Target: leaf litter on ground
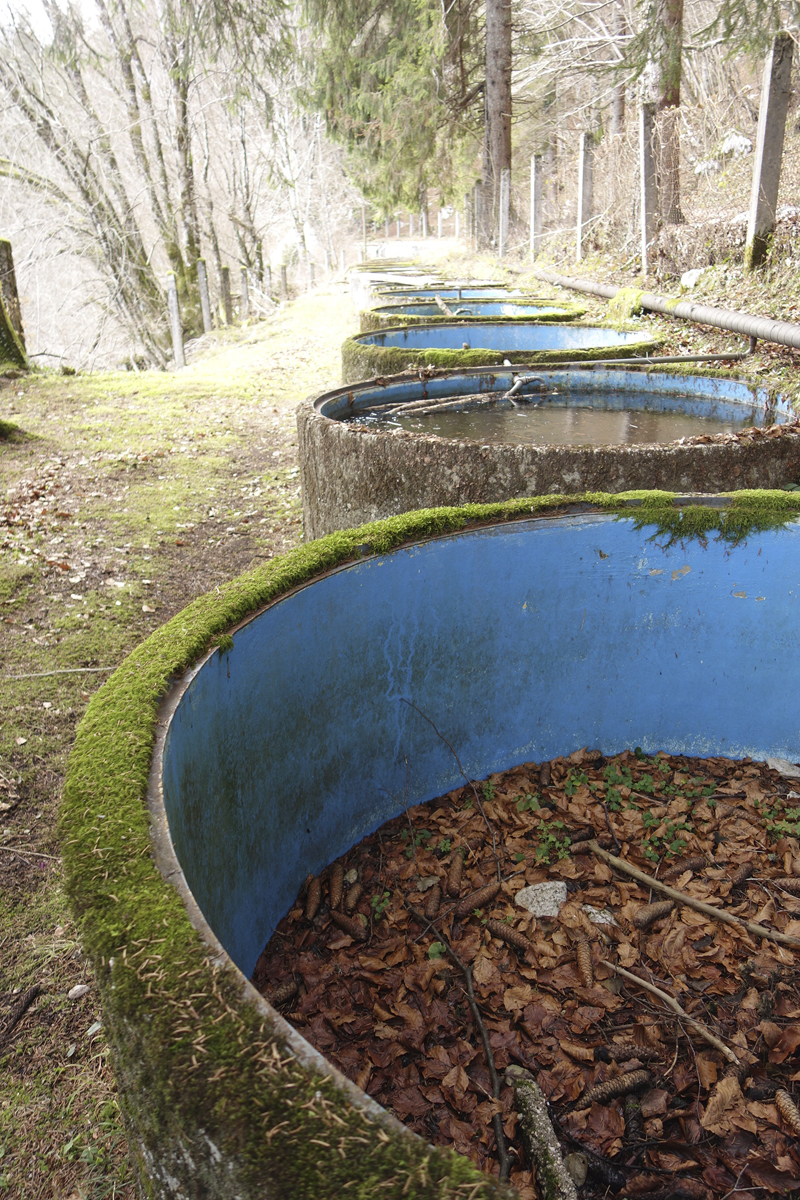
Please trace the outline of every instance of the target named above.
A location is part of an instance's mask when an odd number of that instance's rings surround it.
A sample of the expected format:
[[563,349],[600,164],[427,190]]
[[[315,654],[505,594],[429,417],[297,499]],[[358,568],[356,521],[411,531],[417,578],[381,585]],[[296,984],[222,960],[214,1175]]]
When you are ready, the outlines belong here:
[[[532,1071],[547,1100],[564,1153],[582,1152],[589,1169],[583,1197],[625,1188],[626,1196],[673,1197],[788,1195],[800,1187],[800,1151],[796,1139],[799,1089],[800,1003],[795,950],[756,938],[679,903],[651,907],[661,896],[593,855],[587,843],[594,838],[617,856],[699,900],[797,937],[800,930],[800,797],[778,771],[751,760],[701,759],[626,751],[610,759],[585,749],[550,763],[522,765],[484,780],[480,813],[473,783],[404,813],[362,841],[305,888],[258,960],[252,980],[310,1042],[351,1079],[427,1141],[455,1149],[490,1172],[498,1173],[492,1117],[500,1110],[512,1163],[510,1180],[524,1200],[539,1195],[520,1140],[511,1087],[494,1100],[486,1056],[467,1001],[465,979],[448,958],[444,939],[469,967],[498,1072],[515,1063]],[[662,989],[736,1054],[738,1068],[651,995],[615,974],[615,964]],[[567,891],[556,917],[538,917],[516,901],[521,891],[557,882]],[[331,912],[331,883],[343,876],[355,899],[350,909],[335,881],[332,896],[344,909]],[[442,942],[409,913],[409,906],[441,932]],[[322,897],[307,920],[307,894]],[[496,859],[483,815],[496,836]]]

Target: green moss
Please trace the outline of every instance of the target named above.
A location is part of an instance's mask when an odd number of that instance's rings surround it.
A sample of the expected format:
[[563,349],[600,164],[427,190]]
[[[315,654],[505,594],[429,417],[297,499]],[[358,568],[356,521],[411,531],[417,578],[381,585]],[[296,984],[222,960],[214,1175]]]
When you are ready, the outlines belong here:
[[612,320],[618,322],[630,319],[634,315],[642,313],[641,297],[644,293],[643,290],[631,287],[624,287],[619,289],[615,296],[608,302],[607,313]]
[[727,494],[731,501],[727,508],[717,509],[703,505],[691,504],[681,508],[675,506],[672,497],[666,493],[639,493],[642,503],[638,512],[629,513],[638,529],[655,526],[652,539],[667,535],[667,546],[679,541],[695,539],[706,540],[714,533],[720,540],[738,543],[754,533],[779,528],[800,516],[800,494],[773,490],[751,490]]
[[[18,441],[23,440],[26,436],[25,432],[18,426],[12,422],[0,418],[0,441]],[[0,375],[4,365],[0,364]]]
[[366,345],[353,338],[346,339],[342,346],[342,383],[351,383],[381,376],[387,376],[422,367],[447,369],[502,365],[506,360],[511,363],[531,366],[562,362],[585,361],[636,356],[652,353],[660,344],[660,340],[650,335],[642,334],[641,338],[621,346],[543,350],[539,351],[496,351],[478,348],[464,349],[419,349]]
[[[720,535],[740,540],[750,531],[777,527],[800,514],[800,496],[781,492],[736,493],[727,512],[688,507],[677,526],[670,493],[641,492],[618,495],[542,496],[503,503],[419,511],[325,537],[290,552],[194,601],[135,650],[92,700],[79,727],[67,774],[61,820],[67,887],[85,948],[95,964],[119,1087],[131,1137],[133,1166],[142,1174],[146,1153],[158,1158],[181,1145],[190,1156],[193,1187],[218,1188],[205,1139],[210,1139],[231,1164],[230,1189],[215,1195],[267,1194],[278,1200],[302,1200],[342,1191],[353,1197],[487,1198],[504,1192],[466,1160],[380,1126],[338,1092],[330,1078],[300,1065],[267,1017],[242,999],[241,978],[231,966],[218,963],[192,926],[177,892],[163,880],[151,855],[146,796],[159,704],[170,683],[215,643],[223,646],[233,625],[295,586],[362,554],[365,544],[380,555],[406,542],[461,529],[471,523],[501,521],[565,509],[577,503],[632,517],[638,525],[675,537]],[[172,1173],[191,1169],[175,1154]]]

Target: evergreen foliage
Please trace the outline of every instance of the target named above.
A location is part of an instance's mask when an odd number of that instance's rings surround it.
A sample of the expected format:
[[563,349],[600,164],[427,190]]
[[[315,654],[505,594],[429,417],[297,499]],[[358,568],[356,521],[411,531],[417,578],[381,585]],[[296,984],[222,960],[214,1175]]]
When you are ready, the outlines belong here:
[[349,149],[353,173],[364,194],[388,215],[396,204],[424,208],[426,188],[435,185],[441,194],[454,194],[460,153],[468,146],[469,136],[482,127],[482,33],[476,0],[456,0],[445,11],[433,0],[306,0],[306,12],[319,40],[315,52],[316,70],[308,99],[325,113],[329,133]]

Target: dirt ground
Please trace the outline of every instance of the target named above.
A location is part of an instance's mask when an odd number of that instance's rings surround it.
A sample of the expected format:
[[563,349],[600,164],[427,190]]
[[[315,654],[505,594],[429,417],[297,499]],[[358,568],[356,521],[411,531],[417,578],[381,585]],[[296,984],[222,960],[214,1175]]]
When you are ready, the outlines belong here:
[[[341,341],[357,327],[344,285],[331,286],[292,302],[267,322],[220,332],[189,346],[189,366],[180,373],[35,374],[0,381],[0,933],[0,1195],[28,1200],[133,1200],[133,1191],[97,996],[64,898],[56,823],[64,772],[76,725],[93,693],[136,644],[196,596],[264,559],[296,545],[302,535],[293,408],[300,399],[339,382]],[[780,316],[797,301],[797,282],[789,276],[747,286],[721,268],[703,279],[703,301],[734,306]],[[665,349],[717,349],[736,343],[734,336],[653,318],[667,339]],[[748,375],[796,388],[796,354],[773,348],[746,365]],[[5,1032],[14,1007],[33,986],[41,990],[7,1038]],[[581,272],[614,279],[613,264],[583,263]],[[457,269],[486,276],[490,264],[462,261]],[[3,421],[24,432],[3,438]],[[591,301],[589,315],[600,315],[605,305]]]

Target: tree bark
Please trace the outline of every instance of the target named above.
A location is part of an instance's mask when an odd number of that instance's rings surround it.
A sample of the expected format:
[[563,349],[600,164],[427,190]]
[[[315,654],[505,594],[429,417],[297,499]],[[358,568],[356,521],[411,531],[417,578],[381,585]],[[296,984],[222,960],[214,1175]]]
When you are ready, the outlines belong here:
[[485,132],[482,180],[483,191],[482,220],[479,241],[484,247],[496,241],[499,218],[499,205],[501,173],[505,169],[511,169],[511,111],[512,26],[510,0],[487,0],[485,13],[486,41]]
[[680,199],[680,138],[679,133],[680,115],[684,0],[658,0],[657,15],[658,41],[656,49],[660,80],[658,102],[658,163],[660,210],[663,221],[672,224],[683,223]]

